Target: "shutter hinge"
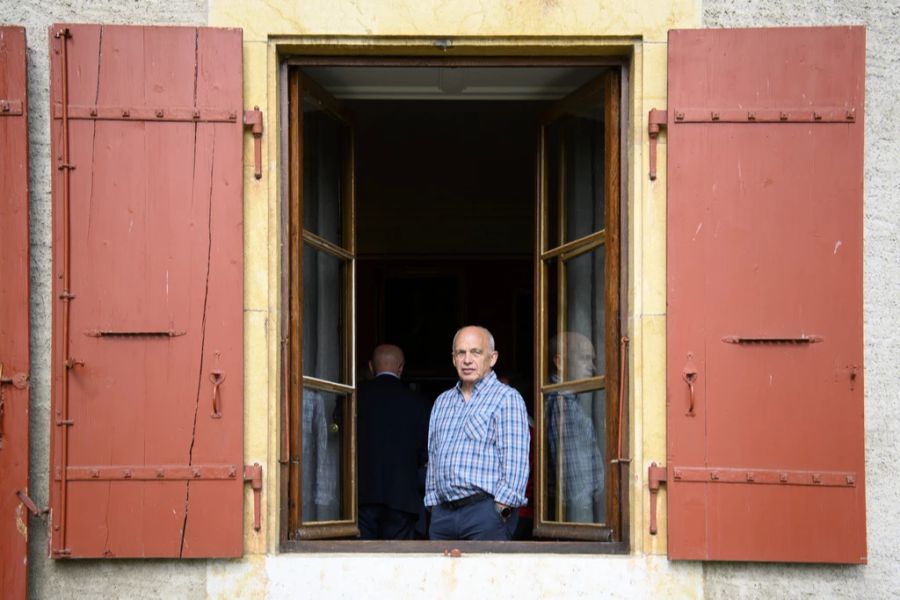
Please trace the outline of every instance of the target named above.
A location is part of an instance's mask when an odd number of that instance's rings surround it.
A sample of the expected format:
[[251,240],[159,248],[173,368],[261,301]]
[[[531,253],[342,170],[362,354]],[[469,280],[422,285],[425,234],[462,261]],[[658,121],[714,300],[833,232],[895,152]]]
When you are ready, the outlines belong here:
[[245,110],[243,116],[243,121],[244,127],[250,129],[254,140],[254,165],[255,163],[254,177],[258,180],[262,178],[262,173],[261,140],[263,129],[263,115],[258,106],[254,106],[254,110]]
[[661,484],[667,482],[667,476],[666,467],[658,465],[653,461],[648,468],[648,486],[650,494],[650,521],[649,532],[652,536],[657,534],[657,506],[658,494]]
[[245,465],[243,473],[245,483],[250,483],[254,496],[254,531],[260,531],[261,527],[261,504],[262,482],[263,473],[261,465],[257,462],[252,465]]
[[50,513],[50,508],[46,507],[42,509],[39,509],[34,501],[29,497],[27,493],[22,490],[17,490],[16,495],[24,506],[35,516],[44,519],[46,514]]
[[655,180],[657,176],[657,140],[662,128],[667,126],[667,111],[653,108],[649,111],[648,122],[648,131],[650,143],[649,168],[649,176],[650,180]]

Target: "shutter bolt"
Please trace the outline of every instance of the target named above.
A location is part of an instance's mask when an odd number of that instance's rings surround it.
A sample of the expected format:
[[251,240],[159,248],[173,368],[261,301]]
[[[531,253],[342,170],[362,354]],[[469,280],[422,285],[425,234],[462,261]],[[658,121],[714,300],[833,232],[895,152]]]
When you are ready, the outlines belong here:
[[126,479],[131,479],[133,474],[131,469],[125,469],[123,473],[123,477]]
[[813,483],[818,484],[822,483],[821,482],[821,478],[820,475],[816,473],[812,475],[812,479]]
[[711,113],[711,117],[713,121],[718,121],[720,118],[720,113],[717,111],[712,111]]
[[192,471],[193,477],[196,478],[201,478],[201,470],[198,468],[194,468]]
[[162,118],[164,115],[164,111],[161,109],[160,109],[156,111],[156,117],[158,118]]
[[200,113],[199,109],[194,109],[192,113],[193,120],[194,119],[200,119]]
[[815,120],[822,120],[822,115],[820,112],[816,111],[814,111],[813,116]]
[[787,483],[788,479],[788,477],[786,473],[781,473],[779,477],[779,481],[782,483]]
[[846,481],[847,485],[852,485],[855,483],[855,479],[852,475],[848,475],[846,478]]
[[748,472],[746,475],[746,481],[752,483],[754,482],[754,473],[752,472]]
[[129,118],[130,116],[130,111],[126,109],[121,111],[121,114],[123,118]]
[[855,109],[851,109],[846,112],[846,116],[847,120],[854,120],[855,118]]
[[756,116],[754,111],[749,111],[748,114],[748,120],[752,120],[750,121],[756,120]]
[[711,472],[710,473],[710,479],[714,481],[715,481],[719,480],[719,476],[718,472],[714,471],[713,471]]
[[780,120],[784,121],[788,120],[789,116],[787,112],[780,112]]
[[98,111],[96,107],[92,107],[90,110],[90,116],[96,116],[98,115]]
[[99,478],[99,471],[96,469],[91,469],[90,474],[92,478]]
[[164,478],[165,476],[165,469],[161,468],[159,469],[157,469],[156,476],[158,478]]

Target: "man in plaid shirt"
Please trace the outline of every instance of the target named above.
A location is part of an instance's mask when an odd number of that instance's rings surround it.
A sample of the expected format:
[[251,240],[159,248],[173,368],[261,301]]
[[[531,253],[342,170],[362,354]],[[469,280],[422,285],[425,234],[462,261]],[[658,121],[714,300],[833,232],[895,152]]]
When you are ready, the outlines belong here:
[[529,471],[529,434],[526,408],[521,395],[514,389],[500,382],[492,370],[498,358],[492,334],[484,327],[468,326],[459,330],[454,337],[452,358],[459,377],[457,385],[439,396],[432,411],[429,430],[425,504],[432,508],[430,539],[510,540],[518,519],[516,508],[526,503],[525,488]]

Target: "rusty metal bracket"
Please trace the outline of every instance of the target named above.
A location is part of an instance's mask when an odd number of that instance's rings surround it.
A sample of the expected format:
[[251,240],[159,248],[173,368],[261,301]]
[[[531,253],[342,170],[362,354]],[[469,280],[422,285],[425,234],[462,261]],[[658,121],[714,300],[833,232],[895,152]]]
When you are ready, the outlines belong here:
[[163,337],[165,338],[178,337],[186,335],[186,330],[146,331],[120,331],[92,329],[84,332],[84,335],[91,337]]
[[23,116],[23,102],[20,100],[0,99],[0,117],[5,116]]
[[263,133],[263,115],[258,106],[254,106],[254,110],[245,110],[243,116],[244,127],[250,129],[254,140],[254,177],[258,180],[262,178],[261,138]]
[[658,465],[653,461],[648,468],[648,486],[650,494],[650,517],[649,534],[656,535],[658,530],[657,523],[657,510],[658,494],[661,484],[667,482],[667,476],[666,467]]
[[16,495],[20,501],[34,516],[44,519],[46,515],[50,512],[50,508],[46,507],[42,509],[38,508],[36,504],[28,495],[24,490],[17,490]]
[[238,117],[238,111],[230,109],[212,108],[192,106],[168,107],[164,108],[160,107],[131,106],[68,105],[64,112],[62,103],[56,101],[53,105],[53,119],[62,119],[65,112],[67,119],[84,120],[111,120],[153,122],[237,123]]
[[822,342],[823,337],[815,335],[806,335],[804,334],[796,337],[785,337],[781,338],[775,337],[753,337],[727,336],[723,337],[721,341],[725,343],[736,344],[812,344]]
[[262,480],[263,474],[261,465],[257,462],[252,465],[245,465],[243,474],[245,483],[250,483],[254,496],[254,531],[260,531],[261,527],[261,506]]
[[27,373],[21,372],[14,373],[11,377],[3,377],[3,364],[0,362],[0,385],[11,385],[17,389],[25,389],[28,384],[29,377]]
[[855,472],[834,472],[803,470],[760,469],[723,467],[673,467],[673,480],[688,483],[730,483],[805,486],[828,487],[855,487],[858,478]]
[[657,141],[662,127],[667,127],[667,111],[653,108],[649,111],[648,120],[648,131],[650,143],[649,153],[649,176],[650,180],[656,180],[657,176]]
[[674,111],[674,124],[703,123],[762,123],[766,124],[779,123],[856,123],[856,109],[852,107],[803,107],[801,108],[764,108],[756,109],[752,108],[730,109],[683,109]]

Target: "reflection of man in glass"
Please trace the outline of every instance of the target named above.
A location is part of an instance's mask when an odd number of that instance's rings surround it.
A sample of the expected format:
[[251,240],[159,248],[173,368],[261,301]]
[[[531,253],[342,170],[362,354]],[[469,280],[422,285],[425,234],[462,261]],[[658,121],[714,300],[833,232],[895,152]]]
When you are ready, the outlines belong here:
[[[591,417],[603,409],[600,393],[595,392],[578,393],[562,391],[547,395],[544,404],[547,441],[549,449],[548,482],[548,497],[550,510],[557,521],[584,523],[599,523],[603,498],[604,466],[599,440]],[[553,383],[581,380],[594,377],[596,373],[596,356],[593,344],[586,336],[575,332],[566,332],[551,339],[550,353],[555,372],[550,376]]]

